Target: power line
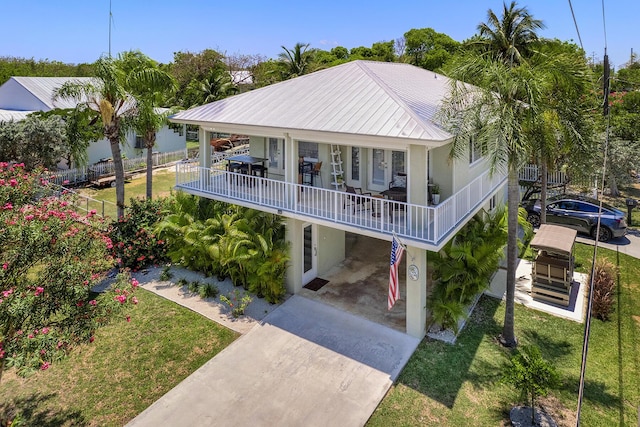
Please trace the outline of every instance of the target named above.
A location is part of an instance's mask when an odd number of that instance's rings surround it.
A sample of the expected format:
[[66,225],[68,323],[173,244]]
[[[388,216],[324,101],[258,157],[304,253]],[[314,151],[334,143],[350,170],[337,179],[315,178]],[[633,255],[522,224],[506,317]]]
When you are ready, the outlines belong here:
[[581,37],[578,26],[577,22],[572,5],[571,0],[568,0],[571,12],[576,30],[580,44],[582,50],[584,51],[584,49]]

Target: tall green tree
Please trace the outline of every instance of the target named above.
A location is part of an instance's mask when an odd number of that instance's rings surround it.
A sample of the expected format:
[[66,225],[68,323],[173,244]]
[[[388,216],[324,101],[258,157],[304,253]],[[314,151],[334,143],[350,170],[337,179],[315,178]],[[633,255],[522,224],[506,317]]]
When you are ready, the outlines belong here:
[[404,38],[405,54],[409,63],[430,70],[436,70],[441,68],[452,56],[461,44],[445,34],[439,33],[431,28],[423,28],[421,29],[412,29],[404,34]]
[[135,113],[131,118],[131,125],[138,135],[142,136],[146,152],[146,197],[149,201],[152,197],[153,175],[153,148],[155,144],[157,132],[166,124],[170,109],[159,109],[164,100],[171,97],[177,87],[175,81],[169,73],[161,69],[155,61],[138,51],[131,51],[122,53],[119,60],[122,69],[128,74],[127,87],[136,104]]
[[529,56],[539,39],[536,31],[545,27],[541,20],[534,19],[526,7],[518,8],[516,2],[512,1],[508,7],[503,2],[503,10],[500,19],[490,8],[487,15],[487,22],[479,24],[478,29],[480,37],[479,42],[484,44],[488,52],[507,63],[514,64],[520,64],[524,58]]
[[500,341],[506,346],[513,347],[517,345],[514,323],[515,285],[518,248],[518,217],[519,191],[518,172],[526,158],[529,142],[526,131],[527,123],[539,113],[542,87],[541,75],[522,58],[531,42],[537,38],[535,31],[542,27],[542,23],[532,18],[525,8],[516,8],[514,1],[508,9],[504,4],[503,16],[499,20],[493,11],[489,10],[487,23],[479,26],[481,35],[490,49],[482,55],[472,52],[458,57],[449,75],[458,81],[475,83],[476,87],[453,81],[450,96],[443,105],[443,118],[455,135],[450,154],[451,158],[466,158],[473,144],[478,144],[486,155],[492,172],[501,171],[508,175],[508,195],[507,208],[508,222],[506,304],[504,323]]
[[311,71],[310,53],[308,50],[310,45],[298,42],[292,49],[289,49],[284,46],[281,46],[284,51],[279,54],[279,58],[282,63],[286,64],[287,68],[287,78],[294,78],[306,74]]
[[163,84],[162,73],[157,68],[142,66],[130,73],[130,66],[127,62],[128,54],[122,54],[116,59],[109,57],[102,57],[95,63],[96,73],[96,78],[87,82],[69,81],[55,91],[55,98],[69,99],[85,106],[97,117],[101,118],[104,137],[109,141],[113,160],[115,173],[117,214],[120,219],[124,214],[125,202],[124,179],[124,170],[120,145],[125,139],[125,132],[131,128],[138,107],[132,94],[144,86],[150,91],[157,91]]

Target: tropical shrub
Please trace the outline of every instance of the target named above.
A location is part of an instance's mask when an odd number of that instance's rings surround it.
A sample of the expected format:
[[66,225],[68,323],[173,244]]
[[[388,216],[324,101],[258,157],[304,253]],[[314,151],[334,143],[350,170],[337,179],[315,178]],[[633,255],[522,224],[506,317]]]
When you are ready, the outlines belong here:
[[32,198],[41,193],[39,173],[25,173],[21,166],[0,164],[0,281],[0,376],[5,366],[14,366],[23,374],[34,368],[47,369],[49,364],[61,358],[77,343],[92,340],[94,329],[103,324],[127,302],[136,302],[127,279],[121,276],[117,290],[98,296],[90,290],[103,278],[103,273],[113,265],[108,253],[112,241],[100,231],[104,226],[102,220],[91,213],[83,216],[70,209],[66,201],[53,198],[42,198],[36,201]]
[[596,262],[593,271],[593,278],[590,274],[588,284],[593,280],[592,315],[601,320],[605,321],[609,320],[609,316],[613,312],[614,296],[616,284],[616,268],[612,263],[605,259],[601,259]]
[[[158,235],[168,243],[168,254],[172,261],[207,275],[216,275],[220,281],[228,275],[234,285],[242,287],[273,303],[280,301],[285,293],[284,276],[289,259],[288,246],[284,237],[284,225],[281,218],[275,215],[242,207],[219,203],[203,203],[193,196],[185,196],[178,193],[172,212],[157,227]],[[203,219],[203,211],[209,216]]]
[[543,359],[539,347],[533,346],[524,346],[513,354],[507,367],[503,375],[503,381],[513,386],[521,394],[521,398],[525,399],[531,403],[532,413],[531,425],[535,425],[535,402],[537,397],[546,395],[549,388],[555,387],[559,382],[559,377],[552,364]]
[[155,225],[167,215],[170,203],[167,198],[150,200],[131,199],[129,208],[125,216],[112,223],[108,236],[113,241],[112,254],[120,268],[129,268],[135,271],[148,265],[161,263],[168,259],[165,242],[157,237],[154,231]]
[[492,213],[481,212],[465,225],[452,240],[447,243],[443,248],[433,259],[432,265],[435,283],[433,292],[428,301],[428,307],[431,311],[433,320],[443,328],[452,328],[457,333],[458,320],[464,316],[464,308],[472,302],[475,297],[489,286],[491,276],[495,272],[504,253],[507,235],[507,218],[505,209],[497,209]]

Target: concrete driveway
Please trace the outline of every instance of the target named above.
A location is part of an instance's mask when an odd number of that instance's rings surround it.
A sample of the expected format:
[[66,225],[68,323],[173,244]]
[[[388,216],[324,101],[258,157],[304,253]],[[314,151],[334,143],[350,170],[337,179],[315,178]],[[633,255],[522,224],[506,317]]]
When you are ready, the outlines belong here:
[[130,422],[128,426],[304,426],[362,426],[369,418],[417,347],[420,340],[321,303],[298,296],[292,296],[281,306],[268,315],[262,322],[225,349]]

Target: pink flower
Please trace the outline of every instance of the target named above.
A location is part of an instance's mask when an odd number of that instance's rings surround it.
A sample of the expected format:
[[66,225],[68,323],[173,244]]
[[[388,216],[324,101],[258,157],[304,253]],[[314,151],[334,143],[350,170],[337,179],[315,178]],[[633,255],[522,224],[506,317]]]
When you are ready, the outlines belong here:
[[5,210],[9,210],[13,209],[13,207],[11,203],[9,202],[7,202],[3,207],[2,209]]
[[131,319],[130,316],[126,316],[126,321],[129,322],[130,322]]
[[93,306],[96,306],[97,305],[97,301],[96,300],[93,300],[89,301],[89,304]]
[[40,287],[36,287],[36,291],[34,293],[35,296],[38,296],[42,294],[43,292],[44,294],[44,288]]
[[9,183],[10,183],[10,186],[15,187],[19,184],[18,183],[16,179],[11,179]]
[[139,283],[137,279],[133,278],[132,277],[131,284],[133,288],[137,288],[139,285]]
[[3,268],[5,270],[9,269],[8,268],[8,263],[3,263],[2,269]]
[[34,215],[33,215],[29,214],[31,215],[26,215],[25,218],[26,221],[31,221],[34,217]]
[[63,183],[64,185],[69,184],[70,181],[68,180],[64,180]]
[[40,370],[47,370],[50,366],[49,362],[44,362],[41,367]]
[[6,298],[12,294],[13,293],[13,289],[8,289],[10,290],[6,290],[1,293],[3,293],[3,297]]
[[138,299],[134,296],[132,299],[132,301],[134,305],[138,304]]
[[89,338],[89,342],[91,343],[94,342],[95,338],[96,337],[92,336]]
[[33,339],[34,337],[34,335],[33,334],[29,334],[28,337],[29,339]]
[[125,295],[118,295],[113,299],[117,301],[118,301],[122,304],[127,301],[125,300],[127,299]]
[[42,327],[41,333],[46,335],[49,331],[50,329],[46,327],[44,327],[43,329]]

